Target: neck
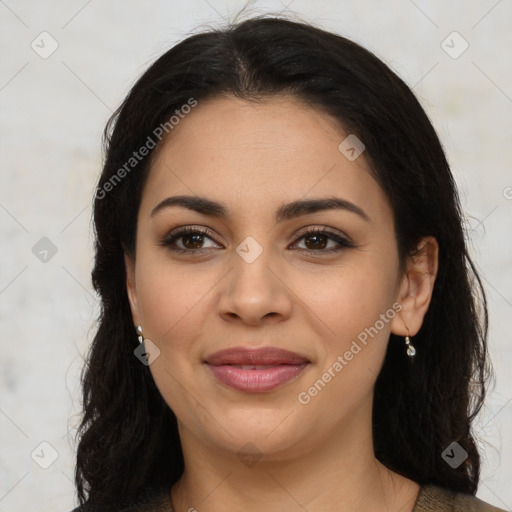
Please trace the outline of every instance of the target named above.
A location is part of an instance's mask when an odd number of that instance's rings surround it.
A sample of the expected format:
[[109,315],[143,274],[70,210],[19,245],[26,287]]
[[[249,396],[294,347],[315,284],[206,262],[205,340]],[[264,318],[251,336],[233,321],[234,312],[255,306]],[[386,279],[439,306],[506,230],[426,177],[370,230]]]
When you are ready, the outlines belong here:
[[[208,446],[181,425],[180,432],[185,462],[185,470],[181,479],[173,486],[171,494],[175,511],[221,512],[227,510],[261,511],[269,508],[270,503],[273,510],[288,511],[306,510],[310,512],[374,512],[391,511],[412,512],[420,488],[418,484],[391,471],[380,463],[374,456],[370,420],[360,417],[371,413],[371,409],[354,414],[343,429],[337,428],[328,439],[300,453],[296,446],[282,452],[262,455],[260,459],[246,460],[245,465],[237,454],[224,449]],[[365,431],[360,428],[361,424],[370,426]]]

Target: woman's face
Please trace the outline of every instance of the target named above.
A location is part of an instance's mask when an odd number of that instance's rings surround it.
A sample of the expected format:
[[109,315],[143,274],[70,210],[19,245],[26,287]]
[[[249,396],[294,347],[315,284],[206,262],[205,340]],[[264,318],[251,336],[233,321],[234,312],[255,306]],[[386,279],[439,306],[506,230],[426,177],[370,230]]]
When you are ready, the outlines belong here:
[[[233,454],[245,450],[264,453],[269,459],[316,448],[327,439],[335,441],[353,429],[369,434],[373,388],[384,358],[390,331],[405,335],[399,302],[405,286],[400,269],[391,208],[383,191],[369,173],[364,155],[350,150],[350,138],[340,151],[339,146],[348,135],[333,119],[290,97],[274,98],[256,104],[233,98],[218,98],[201,102],[175,126],[153,161],[139,210],[135,264],[127,257],[128,287],[134,323],[142,325],[145,336],[161,351],[149,367],[160,392],[177,417],[184,447],[189,442]],[[203,199],[200,212],[168,200],[175,196]],[[275,353],[252,351],[266,347],[282,349],[296,354],[291,359]],[[337,198],[339,207],[314,208],[314,202]],[[241,352],[213,359],[215,352],[241,347]],[[182,227],[198,231],[171,238]]]

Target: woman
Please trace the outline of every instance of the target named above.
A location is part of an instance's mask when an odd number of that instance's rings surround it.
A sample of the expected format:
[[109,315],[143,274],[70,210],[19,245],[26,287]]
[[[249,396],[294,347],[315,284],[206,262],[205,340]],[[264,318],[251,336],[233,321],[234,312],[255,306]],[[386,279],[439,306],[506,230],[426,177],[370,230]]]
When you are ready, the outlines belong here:
[[487,313],[484,292],[466,247],[456,186],[435,131],[410,89],[374,55],[349,40],[311,26],[282,19],[258,17],[225,29],[191,36],[164,54],[140,78],[106,128],[106,159],[95,197],[96,258],[92,278],[102,301],[101,318],[83,377],[84,411],[77,456],[76,481],[81,510],[215,511],[226,510],[388,511],[499,510],[475,498],[481,461],[470,426],[483,401],[490,368],[486,355]]

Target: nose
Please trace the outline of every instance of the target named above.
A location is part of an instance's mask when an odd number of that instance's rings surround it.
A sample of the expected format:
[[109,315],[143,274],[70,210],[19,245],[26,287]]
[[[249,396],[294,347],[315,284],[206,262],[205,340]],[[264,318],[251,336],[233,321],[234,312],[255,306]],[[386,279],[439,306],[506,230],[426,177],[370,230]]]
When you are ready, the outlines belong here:
[[226,321],[235,322],[256,326],[262,324],[277,323],[287,319],[291,315],[293,304],[292,298],[293,293],[285,281],[284,272],[280,271],[279,265],[270,258],[271,250],[263,250],[261,254],[253,261],[245,259],[237,253],[233,253],[233,268],[227,275],[222,288],[218,306],[219,315]]

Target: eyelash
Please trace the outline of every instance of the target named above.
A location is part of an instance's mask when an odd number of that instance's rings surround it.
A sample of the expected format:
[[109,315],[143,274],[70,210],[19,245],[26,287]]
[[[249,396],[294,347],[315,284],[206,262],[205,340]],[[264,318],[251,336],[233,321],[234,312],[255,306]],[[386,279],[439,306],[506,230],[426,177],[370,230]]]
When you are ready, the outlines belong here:
[[[184,227],[170,233],[160,240],[158,245],[165,247],[174,252],[181,253],[203,253],[211,248],[199,249],[186,249],[171,247],[174,242],[187,235],[201,235],[211,239],[213,238],[209,230],[201,228]],[[338,247],[325,250],[299,249],[302,251],[315,254],[330,254],[339,252],[344,249],[356,247],[350,241],[338,234],[321,228],[310,228],[301,233],[294,243],[294,245],[304,238],[309,236],[318,235],[325,235],[330,239],[338,243]]]

